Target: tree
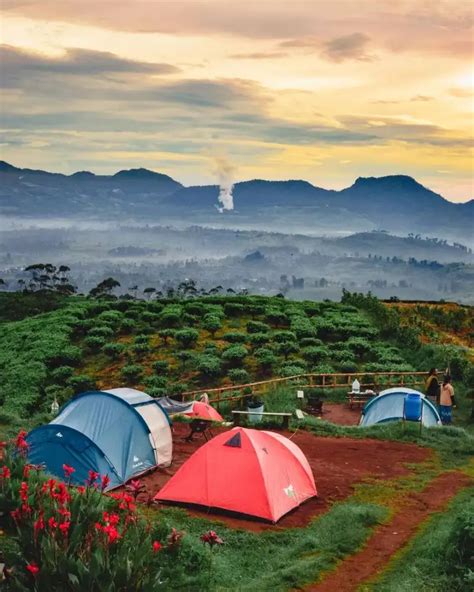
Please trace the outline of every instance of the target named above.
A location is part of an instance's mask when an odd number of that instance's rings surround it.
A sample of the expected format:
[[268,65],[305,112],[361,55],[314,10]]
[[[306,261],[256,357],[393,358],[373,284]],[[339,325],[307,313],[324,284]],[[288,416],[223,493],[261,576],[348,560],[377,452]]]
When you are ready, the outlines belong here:
[[173,329],[163,329],[158,332],[159,335],[163,341],[164,345],[167,346],[169,341],[168,340],[174,336],[175,332]]
[[105,279],[89,292],[89,296],[95,298],[99,298],[105,296],[111,295],[113,290],[118,287],[120,287],[120,282],[111,277]]
[[248,372],[244,369],[237,368],[229,370],[228,375],[233,384],[247,384],[250,380],[250,376]]
[[152,287],[147,287],[149,288],[145,288],[143,291],[144,294],[147,299],[151,299],[154,293],[156,293],[156,289]]
[[216,332],[222,327],[222,323],[219,317],[213,314],[207,314],[204,318],[202,324],[203,328],[209,332],[214,337]]
[[174,337],[177,342],[181,348],[189,348],[195,346],[199,337],[199,332],[195,329],[188,328],[188,329],[179,330],[175,332]]
[[249,321],[247,324],[247,332],[250,333],[265,333],[269,332],[270,328],[267,324],[261,322],[255,321]]
[[209,354],[203,354],[198,356],[196,360],[196,368],[204,379],[208,379],[217,377],[221,374],[222,370],[222,363],[220,359],[216,356]]
[[231,367],[237,367],[243,364],[244,360],[248,353],[247,349],[243,346],[239,345],[233,345],[223,351],[222,355],[222,359]]
[[135,364],[130,364],[125,366],[121,370],[121,374],[124,379],[130,384],[138,382],[141,377],[143,372],[143,366]]
[[117,360],[120,356],[125,350],[125,345],[121,343],[107,343],[102,347],[102,351],[109,357],[113,360]]
[[284,341],[275,344],[274,348],[275,352],[284,357],[286,361],[290,355],[299,351],[299,347],[295,341]]
[[271,349],[267,348],[259,348],[255,353],[255,358],[257,362],[259,368],[262,372],[266,374],[271,372],[274,366],[278,362],[277,358]]

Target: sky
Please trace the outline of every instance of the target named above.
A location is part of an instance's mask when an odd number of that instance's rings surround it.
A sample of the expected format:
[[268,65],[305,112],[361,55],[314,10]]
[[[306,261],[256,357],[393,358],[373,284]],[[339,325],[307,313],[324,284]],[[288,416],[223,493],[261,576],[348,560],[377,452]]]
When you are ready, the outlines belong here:
[[0,0],[1,133],[0,157],[17,166],[69,173],[84,169],[103,174],[140,166],[168,174],[187,185],[216,182],[218,164],[223,162],[237,180],[257,178],[278,179],[303,178],[320,187],[339,189],[351,185],[357,177],[407,174],[452,201],[465,201],[473,197],[473,5],[469,0],[47,0]]

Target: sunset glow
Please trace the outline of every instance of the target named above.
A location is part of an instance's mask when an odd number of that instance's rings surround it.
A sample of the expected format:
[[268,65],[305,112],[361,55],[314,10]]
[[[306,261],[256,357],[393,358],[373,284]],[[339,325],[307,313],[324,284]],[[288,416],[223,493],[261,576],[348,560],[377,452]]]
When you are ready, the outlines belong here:
[[145,167],[168,174],[187,184],[215,182],[212,159],[223,155],[235,166],[237,178],[303,178],[321,187],[340,188],[352,184],[356,177],[405,173],[449,199],[462,202],[472,197],[473,76],[472,71],[472,6],[469,1],[365,0],[232,2],[228,0],[110,0],[3,1],[1,62],[3,88],[1,158],[19,166],[66,172],[87,169],[103,174],[125,168]]

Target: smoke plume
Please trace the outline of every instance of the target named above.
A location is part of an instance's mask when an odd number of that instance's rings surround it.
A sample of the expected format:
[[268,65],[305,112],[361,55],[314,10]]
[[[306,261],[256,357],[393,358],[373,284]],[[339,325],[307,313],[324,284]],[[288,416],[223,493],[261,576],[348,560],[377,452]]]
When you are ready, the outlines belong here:
[[226,210],[230,211],[234,209],[233,196],[232,192],[234,184],[233,180],[235,171],[235,167],[224,157],[219,157],[215,159],[216,168],[216,172],[219,182],[219,191],[218,200],[220,205],[215,205],[221,214]]

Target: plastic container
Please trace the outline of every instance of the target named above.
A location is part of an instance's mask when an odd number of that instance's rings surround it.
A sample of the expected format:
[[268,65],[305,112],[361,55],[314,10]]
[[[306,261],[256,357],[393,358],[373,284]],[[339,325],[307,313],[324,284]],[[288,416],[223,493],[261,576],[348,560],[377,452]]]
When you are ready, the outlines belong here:
[[360,393],[360,383],[357,378],[353,381],[352,386],[352,392],[355,393]]
[[421,396],[417,394],[409,394],[405,396],[404,403],[404,416],[407,421],[421,421],[422,401]]
[[255,406],[253,407],[247,406],[247,411],[252,413],[248,414],[248,419],[249,423],[258,423],[262,421],[263,417],[264,406],[263,404],[256,407]]

